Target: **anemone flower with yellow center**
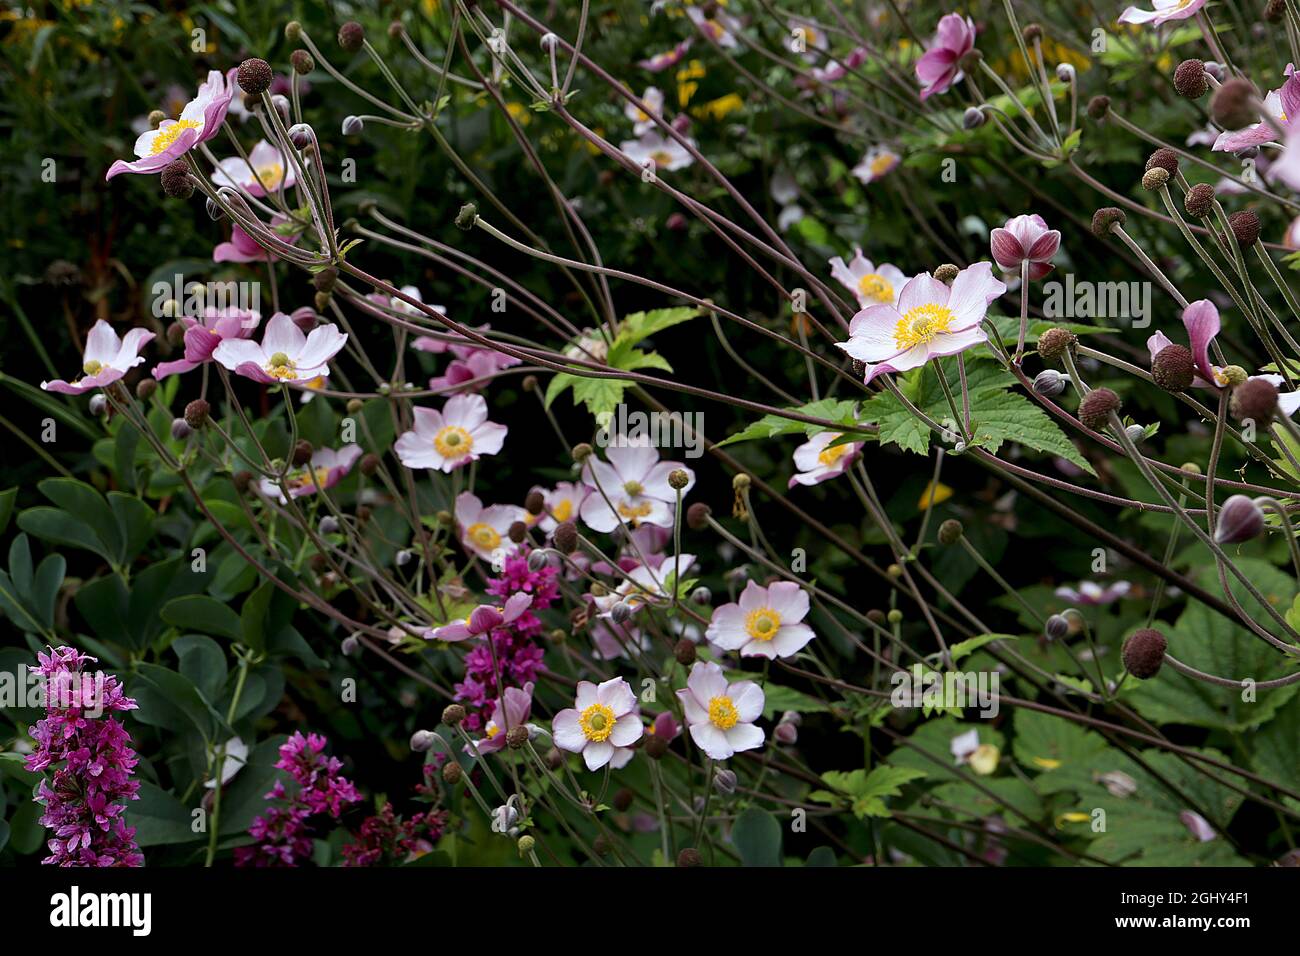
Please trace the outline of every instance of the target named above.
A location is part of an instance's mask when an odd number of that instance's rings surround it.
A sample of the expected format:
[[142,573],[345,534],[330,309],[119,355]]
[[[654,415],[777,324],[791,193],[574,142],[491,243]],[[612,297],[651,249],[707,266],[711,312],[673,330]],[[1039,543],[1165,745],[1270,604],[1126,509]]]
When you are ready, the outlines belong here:
[[906,276],[896,266],[886,263],[876,263],[865,257],[861,248],[855,248],[853,258],[847,263],[839,256],[829,259],[832,276],[853,294],[860,308],[882,304],[895,305],[899,294],[906,281]]
[[765,701],[763,690],[751,680],[729,684],[718,663],[697,661],[693,666],[687,680],[687,687],[677,691],[693,743],[713,760],[727,760],[736,753],[761,747],[766,735],[754,723],[762,713]]
[[787,658],[797,653],[816,636],[812,629],[802,622],[809,612],[808,594],[794,582],[776,582],[764,588],[751,580],[735,603],[724,605],[715,610],[706,633],[707,639],[720,649],[739,652],[743,656],[759,656],[769,658]]
[[331,323],[321,323],[305,334],[288,314],[276,313],[267,324],[261,343],[248,338],[224,338],[212,352],[212,358],[225,368],[264,384],[301,384],[319,378],[328,378],[329,363],[345,344],[348,336]]
[[514,505],[493,505],[485,507],[478,497],[469,492],[463,492],[456,498],[454,512],[455,522],[460,531],[460,541],[467,551],[489,561],[496,561],[504,555],[512,554],[519,548],[508,536],[509,528],[516,522],[524,522],[527,516],[525,509]]
[[79,394],[108,385],[120,379],[132,368],[146,360],[138,352],[154,338],[154,333],[142,328],[132,329],[120,338],[106,320],[99,319],[87,335],[81,368],[83,376],[71,382],[58,380],[41,383],[42,389],[65,394]]
[[418,406],[413,411],[414,420],[413,429],[400,435],[394,447],[399,459],[406,467],[435,469],[448,473],[486,455],[493,455],[501,450],[507,431],[506,426],[488,421],[487,401],[478,394],[458,394],[449,399],[441,410]]
[[979,262],[961,271],[949,286],[927,274],[916,275],[903,286],[897,305],[882,304],[869,307],[856,315],[850,325],[850,339],[837,345],[850,356],[866,364],[864,381],[869,382],[879,374],[907,371],[922,366],[931,359],[955,354],[987,341],[987,335],[981,324],[986,316],[989,304],[1006,291],[1005,285],[993,277],[991,263]]
[[105,177],[110,180],[121,173],[154,174],[195,147],[217,135],[223,124],[236,88],[234,82],[235,68],[226,74],[213,70],[199,87],[195,98],[183,106],[177,119],[166,119],[156,128],[148,129],[137,138],[133,150],[137,159],[132,161],[116,160]]
[[552,722],[553,741],[558,749],[582,755],[587,769],[592,771],[608,766],[618,770],[632,758],[632,745],[643,735],[644,727],[636,711],[636,698],[626,680],[615,677],[598,685],[581,680],[576,688],[575,706],[558,712]]
[[863,446],[863,442],[845,441],[842,433],[820,432],[794,451],[794,463],[797,470],[788,483],[791,488],[797,485],[812,486],[843,474],[858,457]]

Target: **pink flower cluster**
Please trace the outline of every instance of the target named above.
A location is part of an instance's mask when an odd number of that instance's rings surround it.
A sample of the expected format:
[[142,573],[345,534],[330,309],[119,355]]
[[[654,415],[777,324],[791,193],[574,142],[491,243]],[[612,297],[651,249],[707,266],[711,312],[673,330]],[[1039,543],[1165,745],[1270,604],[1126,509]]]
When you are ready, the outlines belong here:
[[31,669],[43,677],[47,716],[29,730],[38,747],[25,760],[25,769],[35,772],[54,771],[40,783],[35,799],[45,808],[39,822],[54,834],[47,844],[51,854],[42,863],[66,867],[143,867],[144,859],[135,841],[135,829],[124,825],[125,801],[138,799],[139,782],[132,779],[137,761],[128,733],[119,721],[104,714],[136,709],[137,703],[124,695],[115,676],[87,672],[84,665],[97,659],[66,645],[37,656],[40,664]]
[[346,806],[361,800],[361,794],[351,782],[338,774],[343,764],[336,758],[324,754],[328,742],[323,735],[296,732],[280,749],[276,767],[285,771],[299,787],[291,796],[282,781],[278,780],[264,799],[283,802],[281,806],[273,806],[255,820],[249,831],[257,842],[252,846],[235,848],[236,867],[298,867],[309,861],[312,855],[312,818],[325,815],[337,820]]
[[386,802],[380,812],[367,818],[362,824],[354,840],[343,847],[344,867],[367,867],[382,864],[399,865],[431,851],[444,831],[447,820],[447,811],[436,810],[416,814],[406,819],[397,816],[390,802]]
[[527,610],[509,622],[494,629],[490,636],[491,646],[482,640],[465,656],[466,674],[463,681],[455,685],[455,699],[471,709],[466,721],[466,728],[470,733],[482,730],[496,701],[497,673],[493,661],[494,649],[502,685],[521,687],[535,680],[542,664],[543,650],[535,642],[543,626],[534,612],[546,609],[558,597],[557,568],[547,566],[537,571],[529,570],[527,554],[522,551],[505,559],[503,573],[488,582],[487,592],[503,601],[513,595],[522,593],[532,595],[533,601]]

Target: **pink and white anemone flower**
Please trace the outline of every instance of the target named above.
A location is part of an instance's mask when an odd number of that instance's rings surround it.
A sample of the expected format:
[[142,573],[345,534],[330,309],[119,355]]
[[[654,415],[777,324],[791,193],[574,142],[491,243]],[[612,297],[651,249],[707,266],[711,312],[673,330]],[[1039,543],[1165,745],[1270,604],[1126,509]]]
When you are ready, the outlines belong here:
[[641,738],[644,728],[636,709],[636,698],[625,678],[614,678],[597,685],[588,681],[579,681],[576,691],[575,706],[561,711],[552,719],[553,740],[557,748],[568,752],[580,753],[588,770],[594,771],[608,765],[618,770],[633,757],[632,745]]
[[964,77],[960,64],[961,59],[974,48],[976,32],[972,19],[951,12],[940,19],[934,38],[926,51],[918,60],[915,66],[915,72],[923,87],[919,96],[923,101],[933,95],[945,92]]
[[271,253],[260,245],[237,224],[232,224],[231,237],[229,241],[220,243],[213,249],[213,262],[248,263],[270,261],[274,258]]
[[448,399],[441,411],[421,406],[413,408],[414,428],[398,437],[393,447],[401,463],[409,468],[437,469],[447,474],[482,457],[500,452],[508,430],[507,426],[488,421],[488,406],[482,395],[460,394]]
[[[1193,387],[1207,388],[1227,386],[1228,382],[1223,373],[1223,367],[1215,365],[1210,361],[1209,350],[1221,328],[1221,321],[1217,308],[1211,300],[1203,299],[1188,304],[1181,317],[1189,338],[1189,349],[1192,355],[1196,370],[1192,383]],[[1172,343],[1163,332],[1157,331],[1146,340],[1152,362],[1160,351]]]
[[671,139],[656,131],[650,130],[634,140],[623,141],[619,147],[621,152],[637,166],[654,171],[676,171],[690,166],[694,160],[688,150],[675,140]]
[[887,146],[874,146],[867,150],[862,159],[851,171],[852,175],[865,185],[880,179],[892,171],[901,163],[901,156]]
[[468,754],[481,757],[502,750],[506,744],[509,731],[518,726],[532,727],[528,724],[530,716],[534,682],[526,682],[523,688],[507,687],[495,703],[491,714],[484,728],[484,736],[466,745],[464,751]]
[[616,604],[625,603],[635,611],[650,603],[667,603],[673,591],[680,589],[680,585],[697,560],[693,554],[683,553],[675,556],[667,555],[662,556],[646,555],[646,562],[627,570],[617,587],[591,600],[603,615],[609,615]]
[[788,658],[797,653],[816,636],[812,628],[802,622],[809,612],[809,595],[795,582],[779,581],[764,587],[750,579],[737,602],[717,607],[704,636],[716,646],[725,650],[738,651],[741,657]]
[[846,264],[841,256],[830,258],[831,275],[853,294],[860,308],[881,304],[896,305],[906,278],[902,271],[895,266],[885,263],[877,265],[865,257],[860,247],[855,247],[853,258]]
[[537,489],[543,494],[544,510],[534,518],[535,525],[545,533],[552,533],[560,522],[573,520],[578,516],[582,503],[591,492],[590,488],[583,484],[572,482],[558,482],[553,490]]
[[638,67],[652,73],[657,73],[676,65],[685,55],[689,50],[692,44],[692,38],[687,38],[668,51],[655,54],[648,58],[637,62]]
[[201,318],[182,316],[179,320],[185,329],[183,341],[184,355],[182,359],[160,363],[154,367],[151,374],[156,379],[161,380],[173,374],[183,374],[213,360],[213,354],[220,343],[229,338],[248,338],[261,321],[259,312],[234,309],[208,309]]
[[1263,104],[1268,118],[1262,117],[1260,122],[1241,130],[1220,133],[1212,147],[1214,151],[1237,152],[1277,140],[1279,134],[1274,124],[1281,128],[1284,134],[1289,132],[1293,118],[1300,115],[1300,79],[1293,64],[1288,64],[1285,71],[1286,78],[1282,87],[1268,92]]
[[[1300,122],[1286,125],[1286,135],[1282,152],[1268,168],[1268,180],[1282,183],[1292,190],[1300,191]],[[1261,156],[1256,162],[1258,169],[1260,159],[1265,158]]]
[[[338,449],[320,448],[315,449],[307,465],[303,468],[292,470],[285,476],[285,484],[288,488],[290,497],[297,498],[316,493],[331,488],[345,478],[362,454],[362,448],[353,442]],[[279,484],[269,479],[263,479],[259,486],[263,495],[286,503]]]
[[[480,391],[499,370],[519,365],[522,360],[490,348],[485,348],[470,340],[456,335],[456,341],[428,336],[420,336],[413,341],[412,348],[434,354],[450,352],[454,357],[441,376],[432,377],[429,382],[429,389],[437,391],[449,391],[460,388],[471,382],[470,390]],[[484,334],[490,330],[490,325],[484,325],[475,330]]]
[[686,9],[687,16],[699,31],[718,46],[725,49],[738,47],[739,43],[734,34],[742,28],[740,21],[719,7],[715,9],[713,20],[706,17],[701,8],[692,6]]
[[798,470],[789,480],[788,487],[792,488],[798,485],[813,486],[843,474],[859,455],[865,443],[861,442],[845,442],[831,444],[841,438],[843,433],[827,432],[818,433],[797,448],[793,456],[795,466]]
[[630,100],[624,104],[624,114],[633,124],[633,134],[639,137],[656,127],[655,117],[661,117],[664,103],[664,96],[661,90],[653,86],[648,86],[640,98],[649,111],[643,110]]
[[897,306],[882,304],[870,307],[857,314],[850,323],[850,340],[836,345],[852,357],[867,364],[864,381],[868,383],[879,374],[905,371],[922,366],[931,359],[954,354],[986,341],[987,335],[980,325],[990,304],[1006,290],[1005,284],[993,277],[991,263],[979,262],[960,271],[950,287],[925,273],[915,276],[903,286]]
[[713,760],[727,760],[736,753],[762,747],[766,734],[754,724],[763,712],[765,696],[758,684],[747,680],[729,684],[720,666],[716,663],[697,661],[693,666],[687,681],[687,687],[676,692],[683,706],[692,741]]
[[83,354],[82,377],[71,382],[57,380],[41,383],[41,388],[48,391],[75,395],[106,386],[121,379],[129,370],[146,360],[138,352],[155,337],[154,332],[141,328],[133,328],[120,338],[105,320],[99,319],[88,333]]
[[1061,233],[1057,230],[1049,229],[1040,214],[1018,215],[1008,220],[1004,226],[994,229],[990,236],[990,247],[993,258],[1003,270],[1017,276],[1021,274],[1023,263],[1029,262],[1029,277],[1031,281],[1042,279],[1054,269],[1050,260],[1059,252]]
[[212,357],[222,366],[240,375],[265,384],[304,384],[329,375],[328,363],[346,344],[348,336],[331,323],[316,326],[306,335],[288,314],[276,313],[269,320],[261,343],[242,338],[225,338],[217,345]]
[[677,494],[667,481],[671,472],[680,468],[690,478],[682,493],[684,498],[694,485],[695,477],[692,470],[677,462],[660,462],[658,449],[646,444],[632,444],[620,436],[611,436],[612,444],[607,450],[608,463],[593,456],[588,458],[582,473],[583,483],[598,489],[583,501],[580,513],[582,521],[597,532],[610,532],[624,522],[634,529],[642,523],[672,528]]
[[279,148],[265,140],[259,140],[248,153],[247,160],[238,156],[221,160],[214,171],[212,181],[214,185],[235,188],[254,197],[262,197],[269,193],[291,188],[295,185],[295,173],[291,160]]
[[521,616],[531,607],[533,595],[519,591],[506,600],[503,606],[479,605],[464,619],[426,630],[424,637],[429,640],[437,640],[452,643],[490,634],[495,628],[511,624]]
[[1054,590],[1055,596],[1076,605],[1091,606],[1104,606],[1127,596],[1133,588],[1130,581],[1118,580],[1104,586],[1093,581],[1081,581],[1077,588],[1062,585]]
[[1204,5],[1207,0],[1153,0],[1153,10],[1144,10],[1134,6],[1127,7],[1118,18],[1120,23],[1137,24],[1149,24],[1158,27],[1167,22],[1187,19],[1196,15]]
[[117,160],[111,166],[106,176],[107,181],[122,173],[145,174],[158,173],[167,165],[197,145],[213,138],[219,131],[236,90],[234,79],[237,70],[233,68],[224,75],[215,70],[209,72],[207,80],[199,86],[196,97],[185,106],[178,119],[165,119],[157,129],[151,129],[140,134],[134,146],[135,155],[139,158],[131,162]]
[[509,527],[516,521],[524,521],[528,513],[521,507],[510,505],[495,505],[484,507],[480,499],[471,492],[463,492],[456,498],[454,510],[455,518],[460,531],[460,541],[467,551],[490,561],[500,556],[513,554],[518,546],[508,538]]

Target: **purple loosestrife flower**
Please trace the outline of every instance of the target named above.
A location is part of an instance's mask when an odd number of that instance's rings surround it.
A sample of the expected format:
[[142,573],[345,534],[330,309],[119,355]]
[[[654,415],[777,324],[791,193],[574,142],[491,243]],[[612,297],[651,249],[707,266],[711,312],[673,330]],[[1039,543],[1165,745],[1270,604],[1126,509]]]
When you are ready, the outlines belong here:
[[328,741],[322,735],[297,732],[282,746],[276,767],[285,771],[298,788],[292,795],[278,779],[264,799],[278,801],[283,805],[271,807],[254,821],[248,833],[258,842],[253,846],[235,848],[236,867],[298,867],[311,860],[312,852],[313,819],[324,815],[337,820],[347,805],[360,801],[362,795],[351,782],[338,774],[343,764],[336,758],[324,754]]
[[39,822],[54,834],[47,842],[51,854],[41,862],[65,867],[140,867],[145,862],[135,841],[135,829],[124,825],[125,801],[138,799],[139,782],[132,779],[137,759],[123,724],[104,713],[137,709],[136,701],[124,696],[116,677],[87,673],[84,665],[97,659],[66,646],[38,655],[39,664],[31,669],[43,678],[47,716],[29,730],[38,748],[25,759],[26,770],[37,772],[54,771],[40,782],[35,799],[45,808]]

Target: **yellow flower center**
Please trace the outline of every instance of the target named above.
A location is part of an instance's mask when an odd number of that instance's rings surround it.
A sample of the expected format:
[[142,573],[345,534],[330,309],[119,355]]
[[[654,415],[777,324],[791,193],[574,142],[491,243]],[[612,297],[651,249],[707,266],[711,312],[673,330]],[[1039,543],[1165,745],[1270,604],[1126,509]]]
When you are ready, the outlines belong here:
[[892,154],[886,153],[874,158],[869,167],[874,177],[882,175],[890,170],[894,164],[896,157]]
[[284,352],[276,352],[271,356],[266,371],[271,377],[282,380],[297,380],[296,365]]
[[473,446],[473,440],[469,433],[462,427],[449,425],[442,428],[434,437],[434,443],[436,451],[445,458],[457,459],[469,454]]
[[567,521],[571,516],[573,510],[572,501],[568,499],[564,499],[551,509],[553,518],[559,522]]
[[[313,488],[317,485],[324,487],[329,474],[329,468],[318,467],[314,469],[299,472],[289,477],[289,482],[293,487]],[[313,472],[316,480],[313,483]]]
[[749,612],[746,618],[745,627],[748,634],[756,640],[766,642],[773,639],[781,626],[781,619],[779,614],[770,608],[765,607]]
[[594,742],[604,742],[612,733],[616,722],[613,711],[609,706],[599,703],[594,703],[586,708],[579,717],[581,729],[588,740]]
[[467,536],[480,547],[486,550],[495,550],[501,543],[501,536],[492,526],[485,523],[479,522],[470,526],[467,531]]
[[897,323],[895,333],[895,341],[900,350],[909,349],[917,345],[929,343],[939,334],[947,331],[955,316],[947,306],[930,303],[910,309]]
[[[832,466],[847,453],[850,447],[849,442],[837,445],[830,445],[821,451],[818,456],[819,462],[826,466]],[[842,436],[836,436],[832,441],[837,439]]]
[[83,371],[85,375],[90,376],[96,375],[103,370],[103,364],[96,360],[88,360],[83,366]]
[[652,503],[646,501],[634,506],[623,503],[618,504],[617,509],[620,516],[635,526],[639,520],[649,515],[653,509]]
[[652,153],[650,157],[656,166],[664,166],[670,164],[673,159],[673,155],[664,150],[658,150]]
[[496,722],[489,721],[485,728],[485,734],[486,738],[491,738],[495,736],[500,732],[500,728],[494,723]]
[[256,179],[260,186],[267,190],[277,190],[284,177],[284,169],[281,163],[274,163],[256,167]]
[[169,148],[182,133],[187,129],[202,130],[202,123],[198,121],[182,119],[165,128],[160,128],[153,140],[150,147],[150,155],[157,155]]
[[627,495],[634,497],[642,494],[644,490],[643,486],[639,481],[632,480],[624,483],[623,489]]
[[720,730],[725,731],[732,729],[737,723],[739,719],[738,713],[731,699],[726,696],[718,696],[711,699],[708,706],[709,721]]
[[860,278],[858,284],[859,293],[864,298],[883,303],[892,303],[894,299],[894,292],[892,284],[877,273],[869,273]]

